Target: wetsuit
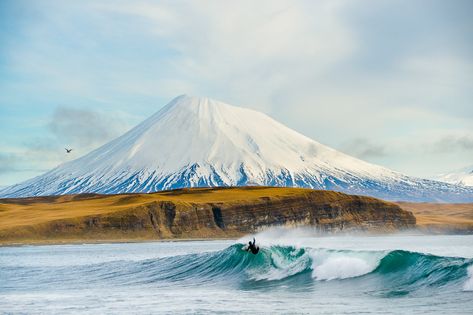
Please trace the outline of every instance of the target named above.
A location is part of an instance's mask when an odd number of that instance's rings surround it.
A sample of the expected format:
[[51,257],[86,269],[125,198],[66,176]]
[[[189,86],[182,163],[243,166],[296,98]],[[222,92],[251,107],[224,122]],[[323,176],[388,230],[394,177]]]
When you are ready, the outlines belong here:
[[249,242],[248,246],[247,251],[251,251],[251,253],[256,255],[259,251],[259,247],[257,246],[255,246],[255,240],[253,237],[253,242],[249,241]]

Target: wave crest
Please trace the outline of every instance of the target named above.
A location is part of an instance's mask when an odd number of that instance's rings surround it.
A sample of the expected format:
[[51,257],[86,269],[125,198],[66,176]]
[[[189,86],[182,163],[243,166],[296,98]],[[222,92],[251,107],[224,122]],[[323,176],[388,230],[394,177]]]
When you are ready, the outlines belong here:
[[424,287],[440,287],[446,284],[457,285],[465,291],[473,290],[473,259],[436,256],[400,250],[390,251],[361,251],[318,249],[305,247],[277,246],[262,247],[258,256],[242,250],[242,244],[236,244],[220,251],[177,256],[139,261],[118,261],[78,267],[70,277],[80,277],[89,281],[111,281],[117,284],[152,283],[179,285],[199,285],[205,283],[232,283],[245,285],[272,286],[282,282],[296,286],[302,282],[306,285],[315,285],[319,282],[334,281],[352,281],[349,279],[357,279],[388,293],[397,292],[409,292]]
[[473,291],[473,266],[469,266],[468,269],[468,278],[466,282],[464,283],[463,290],[466,291]]
[[376,256],[367,258],[353,256],[346,253],[333,253],[321,259],[319,257],[317,251],[314,255],[314,262],[312,266],[313,272],[313,277],[317,280],[325,280],[344,279],[358,277],[370,273],[375,270],[379,263],[379,260]]

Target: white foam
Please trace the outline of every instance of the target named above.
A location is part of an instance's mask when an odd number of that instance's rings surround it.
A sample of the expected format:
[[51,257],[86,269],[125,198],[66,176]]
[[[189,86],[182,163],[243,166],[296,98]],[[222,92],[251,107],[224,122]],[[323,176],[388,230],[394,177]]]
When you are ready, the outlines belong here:
[[[309,255],[305,253],[299,257],[292,259],[286,257],[282,254],[277,252],[271,252],[270,257],[272,263],[267,266],[266,270],[253,270],[249,276],[255,280],[280,280],[299,273],[309,268],[310,266],[310,259]],[[300,249],[296,249],[289,254],[292,256],[296,256],[300,253]]]
[[346,279],[361,276],[369,273],[376,269],[383,254],[379,253],[347,252],[314,251],[311,256],[312,256],[313,263],[312,267],[313,271],[312,275],[317,280],[323,280]]
[[468,269],[468,279],[465,283],[463,289],[465,291],[473,291],[473,266],[469,266]]
[[277,245],[319,249],[329,249],[341,251],[345,250],[352,251],[380,251],[384,252],[388,251],[401,250],[439,256],[473,258],[473,235],[424,235],[403,233],[383,235],[364,234],[360,232],[344,235],[320,235],[313,227],[286,228],[280,227],[278,228],[272,227],[253,235],[248,235],[241,238],[236,242],[245,244],[255,236],[258,245],[269,246]]

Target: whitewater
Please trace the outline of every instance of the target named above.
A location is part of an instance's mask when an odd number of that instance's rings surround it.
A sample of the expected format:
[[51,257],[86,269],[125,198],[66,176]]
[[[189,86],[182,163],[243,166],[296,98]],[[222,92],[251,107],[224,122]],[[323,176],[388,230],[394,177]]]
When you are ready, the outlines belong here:
[[152,313],[177,314],[256,314],[267,313],[290,314],[355,314],[359,313],[388,314],[470,314],[473,307],[473,235],[437,235],[433,236],[405,234],[382,236],[347,235],[343,236],[314,236],[310,230],[280,230],[276,229],[254,235],[262,251],[256,256],[243,251],[243,246],[253,235],[235,240],[133,243],[0,247],[0,313],[7,314],[147,314]]

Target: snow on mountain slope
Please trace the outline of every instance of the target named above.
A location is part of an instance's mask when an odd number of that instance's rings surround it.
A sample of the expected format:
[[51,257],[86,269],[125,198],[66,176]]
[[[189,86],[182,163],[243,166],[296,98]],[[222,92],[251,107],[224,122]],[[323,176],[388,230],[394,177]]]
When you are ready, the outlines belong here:
[[337,151],[304,136],[257,111],[236,107],[206,98],[179,96],[155,114],[125,134],[82,157],[62,165],[42,175],[24,182],[1,190],[0,197],[11,197],[66,194],[89,192],[105,193],[150,192],[184,187],[254,185],[309,187],[319,189],[329,189],[395,200],[414,200],[473,201],[473,189],[427,180],[409,177],[377,165],[370,164]]
[[446,174],[442,174],[438,175],[435,179],[441,181],[453,184],[460,185],[469,186],[473,186],[473,166],[468,166],[470,167],[463,168],[454,172]]

